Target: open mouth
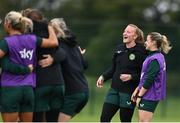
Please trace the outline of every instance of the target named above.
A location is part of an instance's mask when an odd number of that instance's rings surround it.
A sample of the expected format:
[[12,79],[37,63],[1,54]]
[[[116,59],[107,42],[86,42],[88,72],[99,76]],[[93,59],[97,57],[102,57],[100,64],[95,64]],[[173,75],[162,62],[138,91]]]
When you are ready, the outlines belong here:
[[122,38],[126,39],[129,37],[125,36]]

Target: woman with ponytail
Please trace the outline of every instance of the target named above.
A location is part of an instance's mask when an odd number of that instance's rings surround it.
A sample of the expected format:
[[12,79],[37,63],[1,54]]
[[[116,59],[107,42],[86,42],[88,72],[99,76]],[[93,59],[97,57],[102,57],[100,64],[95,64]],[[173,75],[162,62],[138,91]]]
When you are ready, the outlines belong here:
[[[30,34],[26,34],[28,25],[31,27],[32,25],[27,23],[26,24],[27,20],[31,23],[27,18],[22,16],[19,12],[14,11],[10,11],[6,16],[4,22],[4,28],[6,32],[8,35],[1,41],[0,42],[0,58],[4,57],[6,54],[12,62],[20,65],[25,66],[31,65],[33,67],[37,66],[36,65],[36,50],[38,46],[41,47],[47,48],[48,47],[54,47],[58,46],[58,42],[55,34],[51,26],[48,27],[49,35],[49,37],[45,39],[46,38],[40,38],[34,35]],[[19,75],[11,73],[6,71],[2,71],[1,80],[1,100],[0,98],[1,104],[2,120],[5,122],[17,122],[18,118],[22,122],[32,122],[32,119],[34,107],[34,96],[33,89],[36,85],[36,78],[34,70],[33,72],[22,75]]]
[[165,36],[157,32],[152,32],[147,35],[147,40],[145,43],[146,50],[148,50],[149,54],[143,63],[141,74],[140,82],[138,86],[135,90],[132,95],[131,100],[135,102],[138,108],[139,118],[139,122],[150,122],[152,119],[155,110],[160,100],[164,100],[166,96],[166,64],[165,59],[163,54],[167,54],[171,49],[172,48],[169,43],[169,42]]

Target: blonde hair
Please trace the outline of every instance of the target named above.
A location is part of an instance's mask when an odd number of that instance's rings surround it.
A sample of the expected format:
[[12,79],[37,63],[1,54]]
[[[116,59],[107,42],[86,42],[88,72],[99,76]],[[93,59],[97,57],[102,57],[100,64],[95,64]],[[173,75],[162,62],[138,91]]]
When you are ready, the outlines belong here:
[[12,28],[15,30],[17,30],[21,32],[21,33],[25,33],[26,31],[27,26],[27,24],[28,26],[27,21],[29,22],[29,19],[25,17],[23,17],[21,13],[15,11],[11,11],[6,15],[5,20],[5,22],[11,24]]
[[169,54],[168,53],[172,48],[172,46],[170,46],[170,43],[165,35],[161,35],[160,33],[156,32],[152,32],[148,34],[150,36],[151,40],[156,41],[157,48],[160,50],[162,50],[165,54]]
[[28,18],[24,18],[24,22],[25,26],[24,33],[32,33],[33,31],[33,24],[32,20]]
[[65,22],[63,18],[55,18],[51,20],[50,23],[53,27],[55,31],[56,33],[57,31],[57,37],[63,37],[64,39],[65,36],[65,32],[63,31],[67,30],[67,27]]
[[128,26],[134,27],[136,29],[136,33],[137,37],[135,40],[136,43],[142,43],[143,44],[145,40],[144,39],[144,34],[142,30],[140,28],[133,24],[129,24]]

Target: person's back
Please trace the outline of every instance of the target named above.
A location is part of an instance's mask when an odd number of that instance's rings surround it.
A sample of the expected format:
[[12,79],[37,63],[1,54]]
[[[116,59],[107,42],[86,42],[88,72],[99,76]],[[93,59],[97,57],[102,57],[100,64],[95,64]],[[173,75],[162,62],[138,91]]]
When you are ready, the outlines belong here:
[[[37,42],[36,36],[27,34],[23,35],[15,35],[7,37],[5,39],[7,43],[9,49],[8,50],[10,60],[14,62],[15,63],[20,64],[26,66],[28,66],[29,64],[33,64],[31,65],[36,66],[36,40]],[[15,75],[8,72],[3,72],[2,75],[2,80],[1,82],[2,86],[16,86],[29,85],[35,87],[36,83],[35,77],[35,73],[34,72],[30,74],[25,74],[24,76],[20,75]]]

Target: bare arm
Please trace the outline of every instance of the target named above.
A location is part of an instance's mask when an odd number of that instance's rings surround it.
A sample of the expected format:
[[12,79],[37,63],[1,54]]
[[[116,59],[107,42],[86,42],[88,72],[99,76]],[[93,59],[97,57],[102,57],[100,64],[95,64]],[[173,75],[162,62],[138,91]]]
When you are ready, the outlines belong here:
[[46,48],[50,47],[54,47],[58,46],[58,41],[55,33],[52,27],[53,26],[48,26],[49,36],[49,38],[43,38],[42,41],[41,47]]
[[0,48],[0,58],[2,58],[6,53],[2,50]]

